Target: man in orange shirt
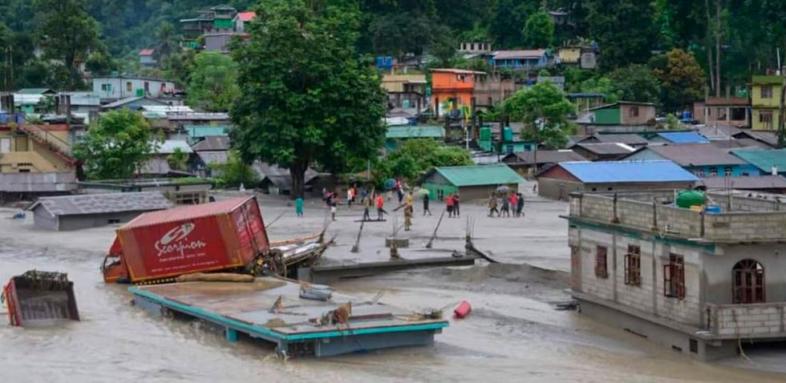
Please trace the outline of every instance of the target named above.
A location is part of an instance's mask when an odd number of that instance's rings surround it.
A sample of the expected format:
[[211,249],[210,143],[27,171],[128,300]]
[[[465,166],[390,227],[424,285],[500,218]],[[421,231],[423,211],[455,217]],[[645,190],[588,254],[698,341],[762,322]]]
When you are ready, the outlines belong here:
[[378,220],[381,221],[383,220],[383,216],[385,212],[384,207],[384,199],[381,193],[376,198],[376,206],[378,214]]

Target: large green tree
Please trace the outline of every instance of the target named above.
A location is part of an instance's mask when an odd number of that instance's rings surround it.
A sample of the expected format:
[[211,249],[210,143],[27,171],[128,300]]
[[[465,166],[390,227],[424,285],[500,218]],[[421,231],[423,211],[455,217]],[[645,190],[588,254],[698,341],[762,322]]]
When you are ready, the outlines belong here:
[[609,70],[635,63],[646,63],[649,59],[651,50],[655,47],[655,29],[653,17],[653,8],[651,2],[644,2],[632,0],[584,0],[583,4],[587,12],[586,20],[588,25],[590,37],[598,42],[600,46],[600,63],[602,68]]
[[245,160],[261,159],[291,169],[293,196],[302,195],[305,170],[316,163],[330,172],[344,172],[353,158],[374,158],[384,140],[385,128],[382,121],[385,99],[377,72],[369,64],[360,61],[354,47],[357,40],[358,12],[356,6],[331,4],[301,0],[262,0],[256,9],[258,17],[250,26],[250,40],[233,51],[233,56],[238,63],[241,93],[231,113],[237,128],[233,132],[233,143]]
[[70,88],[77,88],[82,86],[81,76],[77,67],[77,63],[87,61],[89,51],[100,46],[98,22],[85,11],[85,0],[35,0],[34,3],[38,18],[38,30],[40,37],[40,43],[47,58],[61,61],[69,74],[69,80],[66,86]]
[[401,146],[391,153],[387,157],[376,162],[374,169],[374,176],[378,183],[383,184],[385,180],[398,177],[403,177],[409,182],[414,182],[425,173],[434,167],[472,165],[470,153],[461,147],[453,146],[447,146],[432,139],[412,139],[404,142]]
[[154,151],[158,141],[151,133],[150,127],[141,114],[127,110],[120,110],[106,113],[89,129],[83,140],[74,147],[74,156],[83,163],[83,168],[88,178],[93,179],[119,179],[132,177],[137,169],[148,159],[150,154]]
[[238,65],[229,57],[223,54],[215,52],[206,52],[198,54],[195,58],[194,65],[189,77],[187,92],[189,105],[211,112],[228,111],[240,94],[240,89],[238,85]]
[[662,92],[662,102],[664,107],[669,111],[677,111],[683,108],[688,107],[695,101],[704,97],[704,72],[693,55],[680,49],[673,49],[662,56],[653,60],[653,73],[660,80]]
[[530,48],[547,48],[552,44],[554,36],[555,28],[554,22],[549,14],[542,10],[532,14],[528,17],[523,30],[525,45]]
[[660,83],[648,66],[640,64],[633,64],[628,66],[620,68],[610,72],[608,76],[617,91],[617,95],[620,100],[629,101],[658,103],[660,95]]
[[503,112],[513,120],[524,122],[524,127],[521,133],[525,139],[534,140],[552,148],[561,148],[567,143],[568,137],[573,128],[568,121],[568,116],[575,112],[575,107],[567,99],[562,91],[549,82],[537,84],[530,88],[518,91],[510,98],[503,103]]

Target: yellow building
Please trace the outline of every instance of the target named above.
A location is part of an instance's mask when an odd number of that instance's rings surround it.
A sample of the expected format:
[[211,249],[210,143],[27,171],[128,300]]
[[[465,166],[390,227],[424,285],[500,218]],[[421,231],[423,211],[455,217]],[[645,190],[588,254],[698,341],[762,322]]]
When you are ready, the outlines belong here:
[[36,173],[59,172],[74,170],[74,160],[71,156],[71,147],[69,143],[67,125],[35,125],[23,124],[18,126],[14,124],[0,125],[0,173]]
[[780,116],[780,106],[782,102],[782,92],[784,84],[784,77],[778,76],[753,76],[751,84],[751,128],[754,130],[777,130]]
[[385,73],[382,78],[382,87],[387,91],[392,93],[397,92],[407,92],[424,87],[426,84],[426,78],[425,74],[397,74]]
[[581,47],[575,46],[568,46],[559,48],[557,54],[560,63],[567,64],[579,64],[581,59],[582,50]]

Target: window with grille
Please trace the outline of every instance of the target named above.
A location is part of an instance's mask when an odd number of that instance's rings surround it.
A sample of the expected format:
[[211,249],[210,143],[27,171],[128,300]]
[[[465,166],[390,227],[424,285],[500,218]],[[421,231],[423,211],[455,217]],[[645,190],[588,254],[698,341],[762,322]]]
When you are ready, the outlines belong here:
[[664,273],[664,296],[680,299],[685,299],[685,286],[684,263],[684,257],[676,254],[670,254],[669,259],[667,264],[663,265]]
[[761,98],[772,98],[772,86],[768,85],[764,85],[766,86],[761,86]]
[[640,246],[629,245],[627,254],[625,256],[625,281],[623,282],[627,285],[636,286],[641,286],[641,273]]
[[601,278],[608,278],[607,257],[607,248],[603,246],[596,246],[596,262],[595,271],[596,277]]
[[764,270],[763,266],[757,261],[750,259],[746,259],[737,263],[733,268],[733,288],[732,295],[734,304],[740,304],[761,303],[765,302],[765,287],[764,283],[765,279]]

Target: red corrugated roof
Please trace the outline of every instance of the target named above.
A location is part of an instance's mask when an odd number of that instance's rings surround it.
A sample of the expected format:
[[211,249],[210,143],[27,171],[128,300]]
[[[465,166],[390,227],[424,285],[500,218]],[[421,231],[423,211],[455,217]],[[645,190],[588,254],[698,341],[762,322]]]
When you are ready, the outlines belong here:
[[236,15],[240,21],[247,22],[252,20],[256,17],[256,13],[252,11],[248,11],[246,12],[240,12]]
[[139,53],[140,56],[152,56],[154,53],[154,49],[141,49]]
[[204,204],[184,206],[170,209],[144,213],[120,228],[121,230],[170,222],[182,221],[231,212],[253,197],[239,197],[221,201]]

